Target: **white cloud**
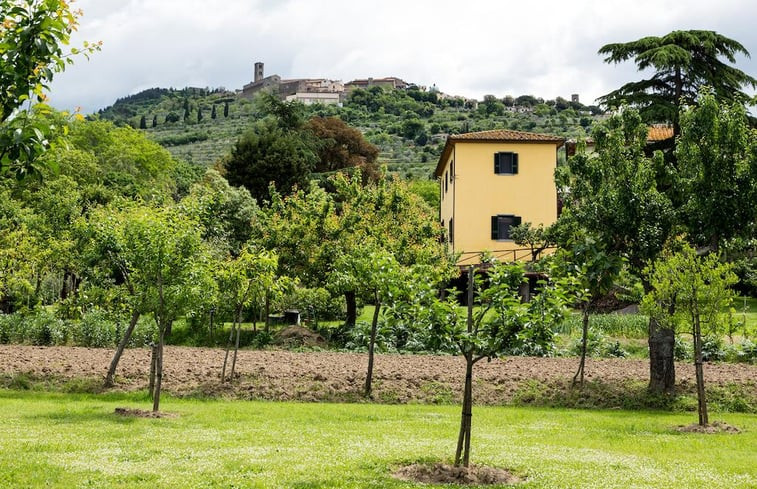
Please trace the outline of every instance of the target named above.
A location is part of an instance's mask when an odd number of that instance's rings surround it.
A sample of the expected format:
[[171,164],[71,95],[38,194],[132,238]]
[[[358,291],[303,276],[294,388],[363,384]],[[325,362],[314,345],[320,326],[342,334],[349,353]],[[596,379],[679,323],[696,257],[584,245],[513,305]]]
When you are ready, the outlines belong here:
[[[231,0],[215,1],[183,0],[81,0],[75,5],[85,10],[76,40],[103,40],[103,50],[88,61],[80,59],[53,83],[52,103],[62,109],[82,105],[87,112],[109,105],[117,98],[149,87],[220,86],[239,88],[251,79],[253,61],[265,61],[266,74],[277,73],[284,77],[326,77],[347,80],[363,77],[395,76],[424,85],[436,84],[444,92],[480,98],[485,94],[531,94],[548,98],[579,93],[584,103],[638,76],[632,65],[606,66],[595,52],[605,43],[630,41],[646,35],[661,35],[675,29],[711,29],[738,40],[757,55],[757,35],[750,24],[755,10],[750,0],[723,0],[714,5],[707,1],[640,0],[629,2],[619,0],[566,2],[539,0],[518,3],[492,0],[438,1],[272,0]],[[756,64],[750,60],[739,60],[739,68],[755,76]]]

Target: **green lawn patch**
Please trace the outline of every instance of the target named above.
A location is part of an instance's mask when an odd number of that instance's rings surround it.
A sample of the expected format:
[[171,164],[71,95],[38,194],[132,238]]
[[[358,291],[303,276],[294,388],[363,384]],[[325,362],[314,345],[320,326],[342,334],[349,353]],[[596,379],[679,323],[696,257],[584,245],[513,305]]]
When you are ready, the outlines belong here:
[[[454,451],[460,409],[456,406],[345,404],[319,404],[165,399],[162,407],[175,416],[157,419],[116,416],[115,407],[148,409],[149,405],[144,396],[130,394],[80,395],[1,390],[0,487],[37,488],[388,488],[422,487],[390,477],[398,466],[415,462],[449,461]],[[631,487],[644,488],[744,488],[757,486],[757,416],[719,413],[715,418],[742,429],[740,434],[712,434],[678,433],[674,427],[694,422],[693,415],[641,411],[585,411],[539,408],[475,407],[473,425],[473,462],[508,469],[526,479],[521,488]]]

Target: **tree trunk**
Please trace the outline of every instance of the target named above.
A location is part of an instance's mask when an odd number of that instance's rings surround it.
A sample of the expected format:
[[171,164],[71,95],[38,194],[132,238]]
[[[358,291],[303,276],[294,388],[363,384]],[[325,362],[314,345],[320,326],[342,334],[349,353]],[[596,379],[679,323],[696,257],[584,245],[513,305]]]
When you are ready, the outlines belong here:
[[163,373],[163,356],[164,346],[165,328],[161,326],[158,347],[158,351],[156,363],[156,376],[153,400],[153,412],[158,412],[159,410],[160,398]]
[[461,466],[468,467],[470,459],[470,444],[472,420],[472,381],[473,363],[472,352],[466,355],[466,372],[462,408],[460,429],[456,451],[455,460],[455,466]]
[[368,366],[365,384],[364,396],[368,399],[371,395],[372,385],[372,379],[374,359],[375,342],[377,333],[377,327],[381,303],[376,292],[375,297],[375,308],[372,321],[369,341],[368,362]]
[[270,295],[267,291],[265,297],[265,321],[264,325],[265,331],[267,334],[269,332],[270,322]]
[[155,387],[155,382],[157,366],[158,346],[157,344],[151,343],[151,357],[150,370],[148,390],[150,399],[154,399]]
[[226,346],[224,359],[221,376],[221,383],[225,382],[225,375],[227,363],[228,361],[229,353],[234,336],[234,331],[236,326],[236,322],[233,322],[229,337]]
[[209,314],[209,321],[210,345],[213,346],[215,345],[214,332],[214,322],[215,308],[211,308]]
[[345,325],[347,328],[351,328],[355,326],[357,318],[357,311],[356,296],[354,291],[349,291],[344,293],[346,304],[346,314]]
[[581,388],[584,384],[585,359],[586,359],[588,335],[589,319],[589,311],[588,304],[586,304],[583,309],[582,328],[582,332],[581,355],[578,369],[572,380],[572,386],[574,386],[578,383]]
[[700,319],[697,314],[694,320],[693,330],[695,365],[695,370],[697,390],[698,400],[698,414],[700,426],[707,426],[709,421],[708,416],[703,369],[703,363],[702,344]]
[[233,382],[234,378],[235,368],[240,339],[241,323],[241,306],[237,312],[236,321],[237,326],[236,327],[236,336],[235,345],[230,374],[230,381]]
[[140,312],[135,308],[132,313],[129,325],[119,343],[110,364],[105,380],[104,385],[106,388],[114,386],[114,378],[117,367],[124,350],[130,339],[136,326],[140,316]]
[[[470,443],[472,419],[472,375],[474,362],[473,355],[473,351],[463,352],[466,360],[466,372],[463,399],[460,430],[455,458],[455,466],[463,465],[466,469],[469,465],[470,455]],[[473,329],[474,287],[474,279],[475,269],[471,265],[468,270],[467,297],[467,332],[472,335]]]
[[656,319],[650,317],[649,328],[649,336],[650,372],[649,391],[656,393],[673,393],[675,389],[675,372],[674,357],[675,335],[674,331],[670,329],[661,328]]

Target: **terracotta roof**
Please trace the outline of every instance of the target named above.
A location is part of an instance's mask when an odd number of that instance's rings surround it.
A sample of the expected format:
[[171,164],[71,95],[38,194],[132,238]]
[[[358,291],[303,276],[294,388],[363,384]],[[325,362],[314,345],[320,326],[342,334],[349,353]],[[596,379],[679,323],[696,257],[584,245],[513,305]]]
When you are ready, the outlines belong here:
[[435,171],[436,177],[441,176],[441,171],[450,154],[455,143],[459,142],[482,143],[503,142],[508,143],[541,143],[554,144],[559,148],[565,142],[565,138],[549,134],[544,134],[502,129],[501,129],[449,135]]
[[654,125],[648,128],[648,132],[647,141],[650,142],[664,141],[673,137],[673,127],[666,125]]
[[493,130],[450,135],[447,140],[458,141],[475,141],[498,142],[549,142],[561,144],[564,142],[564,138],[553,135],[501,129]]

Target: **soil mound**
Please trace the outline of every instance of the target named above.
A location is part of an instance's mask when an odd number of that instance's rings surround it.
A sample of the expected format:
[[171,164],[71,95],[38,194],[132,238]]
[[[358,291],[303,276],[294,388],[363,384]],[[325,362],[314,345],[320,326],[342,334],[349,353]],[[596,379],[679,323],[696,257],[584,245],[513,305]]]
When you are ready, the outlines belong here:
[[149,411],[140,409],[124,408],[115,408],[114,413],[120,416],[129,417],[152,418],[169,418],[176,417],[176,415],[172,413],[160,412]]
[[416,464],[402,467],[393,473],[394,477],[401,480],[417,482],[427,484],[485,485],[504,484],[513,484],[521,482],[520,478],[503,469],[483,466],[461,467],[440,463],[430,465]]
[[697,424],[693,424],[685,426],[680,426],[675,429],[680,432],[712,434],[719,433],[728,433],[735,434],[740,433],[740,430],[734,426],[719,421],[715,421],[707,425],[703,426]]
[[289,347],[303,346],[312,347],[317,346],[322,347],[326,347],[326,341],[318,334],[304,327],[292,325],[283,329],[276,334],[275,343],[278,345]]

